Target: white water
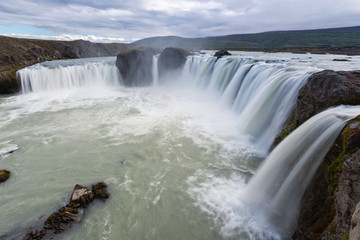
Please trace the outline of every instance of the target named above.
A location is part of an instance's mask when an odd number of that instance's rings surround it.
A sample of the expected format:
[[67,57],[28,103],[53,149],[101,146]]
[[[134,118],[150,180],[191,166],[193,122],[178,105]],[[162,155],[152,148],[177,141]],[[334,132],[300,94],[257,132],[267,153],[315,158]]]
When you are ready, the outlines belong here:
[[[297,184],[299,177],[285,164],[283,169],[277,167],[277,158],[283,151],[300,166],[305,158],[311,159],[312,154],[305,155],[301,158],[293,158],[291,153],[296,151],[298,143],[306,149],[306,144],[313,141],[312,131],[298,130],[296,139],[280,145],[267,159],[259,172],[248,185],[248,181],[256,171],[271,143],[291,111],[299,88],[310,73],[325,68],[349,70],[358,59],[353,58],[346,68],[343,62],[331,62],[333,56],[315,55],[268,54],[249,56],[245,53],[239,53],[245,56],[235,56],[218,60],[214,58],[194,56],[188,59],[182,73],[174,79],[169,80],[167,85],[144,88],[124,88],[113,70],[115,58],[53,62],[41,64],[21,71],[28,94],[0,99],[0,143],[18,147],[17,151],[0,159],[1,167],[12,171],[12,177],[0,187],[3,193],[0,199],[0,236],[35,225],[46,219],[50,212],[63,205],[75,183],[88,184],[104,180],[108,183],[111,197],[105,204],[99,203],[91,206],[84,221],[62,236],[61,239],[287,239],[297,212],[288,211],[285,199],[302,195],[303,184],[294,189],[301,191],[294,193],[287,187]],[[309,128],[321,128],[327,125],[330,132],[320,136],[319,140],[331,145],[331,138],[342,128],[347,118],[358,109],[336,109],[318,118]],[[311,146],[323,147],[323,143],[317,142]],[[101,71],[109,75],[90,75]],[[42,71],[48,73],[48,79],[43,78]],[[286,185],[271,184],[281,181]],[[75,75],[78,70],[84,74]],[[63,81],[58,74],[65,76]],[[278,171],[282,174],[270,174]]]
[[104,58],[101,62],[96,59],[78,60],[66,60],[52,61],[34,65],[18,71],[17,75],[21,80],[22,93],[37,92],[41,92],[88,87],[96,87],[94,88],[110,86],[115,87],[120,85],[121,81],[121,77],[118,70],[114,64],[114,57]]

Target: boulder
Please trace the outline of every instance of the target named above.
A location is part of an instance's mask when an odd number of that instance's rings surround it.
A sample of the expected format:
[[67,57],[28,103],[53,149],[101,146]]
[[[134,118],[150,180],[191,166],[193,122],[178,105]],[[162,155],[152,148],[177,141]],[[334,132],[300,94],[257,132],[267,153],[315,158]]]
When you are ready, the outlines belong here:
[[153,64],[153,56],[158,53],[157,49],[149,47],[137,47],[120,52],[117,56],[116,65],[120,72],[125,86],[148,86],[152,84],[153,80],[152,66]]
[[160,55],[158,59],[158,66],[159,76],[161,77],[165,75],[170,72],[180,69],[183,67],[186,61],[188,54],[185,50],[180,48],[168,47],[163,50]]
[[220,50],[216,52],[215,51],[214,57],[217,57],[217,59],[222,58],[220,57],[231,55],[227,50]]
[[8,180],[10,176],[10,171],[4,169],[0,169],[0,183],[4,182]]
[[94,195],[92,191],[85,187],[78,184],[76,185],[75,186],[73,192],[70,199],[70,204],[75,206],[78,205],[81,207],[87,206],[94,198]]

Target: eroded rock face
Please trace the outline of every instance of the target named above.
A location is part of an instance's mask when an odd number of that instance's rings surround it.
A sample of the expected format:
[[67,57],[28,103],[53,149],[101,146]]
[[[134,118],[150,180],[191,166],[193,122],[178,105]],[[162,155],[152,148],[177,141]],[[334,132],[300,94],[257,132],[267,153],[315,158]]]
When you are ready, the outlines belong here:
[[158,59],[158,64],[159,76],[161,77],[165,75],[170,72],[175,71],[182,68],[185,64],[188,53],[184,50],[179,48],[169,47],[163,50],[160,55]]
[[320,239],[333,240],[342,239],[349,234],[351,218],[356,204],[360,201],[360,115],[356,119],[349,121],[331,149],[326,156],[306,192],[302,202],[299,219],[298,228],[293,237],[295,239]]
[[117,56],[116,65],[120,72],[122,76],[123,80],[125,86],[148,86],[152,84],[153,80],[152,65],[153,67],[153,56],[159,52],[155,48],[147,47],[139,47],[137,48],[130,49],[120,52]]
[[[353,155],[360,147],[360,116],[348,123],[328,153],[319,167],[303,198],[299,218],[298,227],[293,236],[294,239],[341,239],[349,235],[350,222],[354,207],[357,202],[357,194],[353,194],[356,188],[353,180],[359,177],[354,168],[360,169],[356,164],[358,155]],[[314,74],[309,77],[308,81],[299,92],[297,100],[296,106],[287,125],[282,132],[276,143],[277,144],[300,125],[313,116],[329,107],[341,105],[360,105],[360,71],[340,72],[326,70]]]
[[[322,235],[322,239],[329,239],[331,240],[342,239],[349,234],[352,218],[353,213],[356,206],[360,200],[360,173],[359,169],[360,165],[360,150],[354,153],[344,156],[345,160],[342,165],[342,170],[340,174],[339,180],[335,197],[335,203],[334,207],[335,213],[335,217],[326,230]],[[356,216],[353,220],[356,221]]]
[[351,227],[349,235],[349,239],[352,240],[356,240],[360,239],[360,201],[356,206],[355,210],[352,216],[351,223]]
[[352,71],[348,72],[340,71],[325,70],[314,74],[309,77],[308,81],[299,92],[297,100],[297,105],[294,113],[294,117],[297,127],[311,117],[324,110],[332,106],[345,105],[358,105],[360,102],[360,71]]
[[0,183],[7,181],[10,177],[10,171],[4,169],[0,169]]

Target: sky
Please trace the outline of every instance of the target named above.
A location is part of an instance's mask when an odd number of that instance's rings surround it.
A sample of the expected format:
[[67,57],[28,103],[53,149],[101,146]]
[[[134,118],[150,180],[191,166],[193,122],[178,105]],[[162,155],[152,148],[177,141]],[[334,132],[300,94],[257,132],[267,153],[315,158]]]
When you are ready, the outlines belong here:
[[33,38],[63,40],[69,40],[82,39],[94,42],[130,42],[147,37],[160,36],[202,37],[234,34],[255,33],[269,31],[314,29],[353,26],[360,26],[360,0],[221,0],[215,1],[199,0],[66,0],[0,0],[0,35],[28,38]]

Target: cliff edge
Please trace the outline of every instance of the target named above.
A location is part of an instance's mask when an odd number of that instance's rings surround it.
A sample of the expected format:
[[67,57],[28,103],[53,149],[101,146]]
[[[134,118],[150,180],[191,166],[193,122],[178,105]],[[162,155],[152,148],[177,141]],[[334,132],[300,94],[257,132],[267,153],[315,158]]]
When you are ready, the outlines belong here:
[[[355,223],[360,222],[360,214],[356,214],[356,207],[360,202],[360,116],[348,122],[324,159],[303,197],[298,223],[298,227],[292,239],[357,239],[360,233],[359,228]],[[314,74],[309,77],[308,81],[299,92],[296,107],[291,116],[290,120],[278,139],[278,142],[283,139],[301,124],[316,114],[330,107],[340,105],[360,105],[360,71],[349,71],[351,72],[325,70]]]
[[70,41],[57,41],[28,39],[23,39],[0,36],[0,94],[16,93],[20,90],[16,78],[16,71],[20,69],[40,62],[59,59],[67,59],[91,57],[111,56],[115,56],[120,52],[126,49],[136,46],[132,44],[112,43],[94,43],[82,40]]

